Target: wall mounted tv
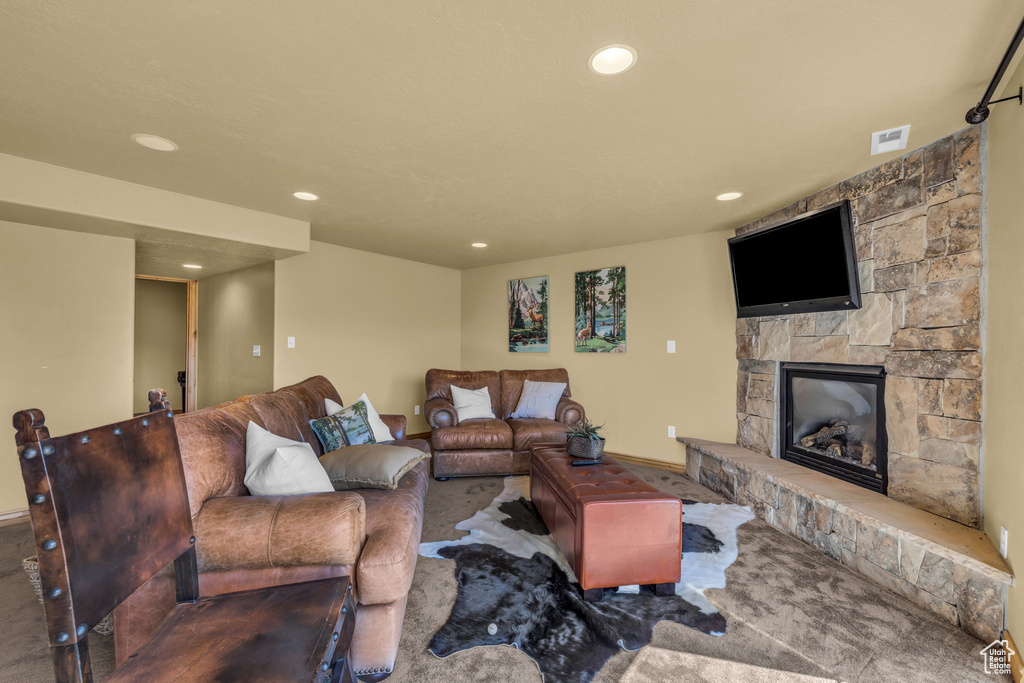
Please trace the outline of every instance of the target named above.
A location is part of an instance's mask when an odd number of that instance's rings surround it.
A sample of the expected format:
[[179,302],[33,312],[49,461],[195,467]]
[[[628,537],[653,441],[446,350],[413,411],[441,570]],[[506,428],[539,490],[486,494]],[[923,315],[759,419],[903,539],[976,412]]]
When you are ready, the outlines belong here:
[[849,201],[845,201],[810,212],[769,228],[729,239],[729,247],[738,317],[749,317],[840,310],[860,309],[861,299]]

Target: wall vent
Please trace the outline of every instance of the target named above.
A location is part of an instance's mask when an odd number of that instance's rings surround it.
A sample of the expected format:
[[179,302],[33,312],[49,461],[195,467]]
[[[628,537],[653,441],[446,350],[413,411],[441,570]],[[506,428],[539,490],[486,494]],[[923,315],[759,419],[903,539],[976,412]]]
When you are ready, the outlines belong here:
[[870,149],[872,155],[880,154],[905,149],[909,136],[910,125],[872,133]]

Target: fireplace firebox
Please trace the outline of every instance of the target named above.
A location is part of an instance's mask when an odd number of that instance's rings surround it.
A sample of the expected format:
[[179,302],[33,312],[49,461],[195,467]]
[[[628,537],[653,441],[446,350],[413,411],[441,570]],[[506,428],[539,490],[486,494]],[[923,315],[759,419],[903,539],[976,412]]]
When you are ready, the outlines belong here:
[[883,494],[887,491],[887,442],[885,426],[884,386],[885,372],[883,367],[829,364],[783,363],[781,368],[779,405],[781,413],[779,436],[781,458]]

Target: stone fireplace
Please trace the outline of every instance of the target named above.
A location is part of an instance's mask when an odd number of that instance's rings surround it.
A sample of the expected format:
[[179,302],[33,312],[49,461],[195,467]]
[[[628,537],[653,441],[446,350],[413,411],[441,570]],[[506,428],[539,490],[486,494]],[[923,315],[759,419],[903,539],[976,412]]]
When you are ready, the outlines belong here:
[[884,399],[884,368],[877,366],[783,363],[781,368],[779,409],[780,437],[779,452],[781,458],[871,490],[886,494],[888,457]]
[[738,229],[737,234],[755,231],[844,199],[851,200],[862,301],[860,310],[737,319],[737,444],[684,437],[687,476],[738,504],[746,505],[764,522],[805,542],[858,573],[987,642],[997,639],[1003,626],[1006,589],[1015,577],[979,526],[979,471],[982,457],[983,285],[985,271],[981,155],[984,126],[966,129],[829,188]]
[[[971,127],[826,189],[736,230],[737,235],[749,233],[844,199],[850,199],[863,305],[859,310],[737,319],[737,444],[747,449],[782,459],[786,426],[782,418],[782,366],[787,363],[871,366],[885,369],[884,389],[877,399],[884,408],[884,458],[875,461],[884,463],[883,489],[890,498],[976,528],[980,519],[979,475],[982,441],[982,281],[985,268],[982,230],[983,182],[980,161],[982,127]],[[835,453],[845,446],[849,460],[851,444],[824,442]]]

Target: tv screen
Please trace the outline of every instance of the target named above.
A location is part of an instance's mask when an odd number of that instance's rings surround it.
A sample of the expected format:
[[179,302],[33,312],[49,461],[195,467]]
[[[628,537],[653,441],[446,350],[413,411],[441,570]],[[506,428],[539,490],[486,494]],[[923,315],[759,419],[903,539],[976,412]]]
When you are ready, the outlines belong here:
[[820,311],[856,309],[860,307],[860,294],[849,202],[842,202],[799,216],[792,220],[764,230],[730,239],[729,244],[738,316],[747,317]]

